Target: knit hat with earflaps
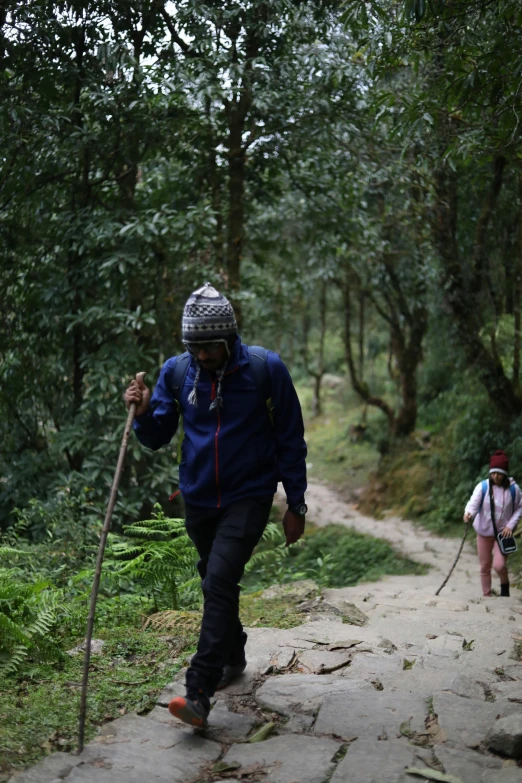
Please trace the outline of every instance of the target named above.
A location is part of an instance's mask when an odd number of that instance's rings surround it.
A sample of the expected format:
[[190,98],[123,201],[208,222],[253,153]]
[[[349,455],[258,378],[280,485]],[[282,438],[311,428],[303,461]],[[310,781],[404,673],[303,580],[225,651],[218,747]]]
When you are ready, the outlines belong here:
[[[228,343],[229,339],[236,336],[238,332],[234,311],[229,301],[208,282],[205,285],[191,294],[185,305],[182,318],[182,339],[184,343],[200,343],[219,342],[224,344],[229,352]],[[211,403],[209,410],[214,410],[221,407],[223,402],[221,392],[222,382],[225,366],[217,374],[218,381],[215,399]],[[198,362],[193,388],[189,396],[189,404],[197,407],[197,388],[201,371],[201,367]]]
[[226,342],[228,338],[237,334],[238,330],[234,312],[230,302],[211,285],[207,282],[204,286],[192,293],[185,304],[182,319],[182,342]]
[[490,457],[489,466],[489,473],[496,472],[502,473],[507,476],[509,475],[509,461],[508,457],[503,450],[498,450]]

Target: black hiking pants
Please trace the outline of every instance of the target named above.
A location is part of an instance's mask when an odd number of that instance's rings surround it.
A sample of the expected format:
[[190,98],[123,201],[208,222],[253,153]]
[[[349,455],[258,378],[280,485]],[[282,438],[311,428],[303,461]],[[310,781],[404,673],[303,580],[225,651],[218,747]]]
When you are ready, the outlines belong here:
[[202,688],[208,697],[213,696],[225,665],[238,665],[245,661],[245,646],[247,637],[239,619],[239,583],[255,546],[259,541],[267,524],[273,497],[243,499],[220,509],[211,509],[185,504],[187,533],[195,545],[200,558],[197,567],[202,580],[204,600],[203,615],[197,651],[193,657],[186,676],[186,684],[189,695]]

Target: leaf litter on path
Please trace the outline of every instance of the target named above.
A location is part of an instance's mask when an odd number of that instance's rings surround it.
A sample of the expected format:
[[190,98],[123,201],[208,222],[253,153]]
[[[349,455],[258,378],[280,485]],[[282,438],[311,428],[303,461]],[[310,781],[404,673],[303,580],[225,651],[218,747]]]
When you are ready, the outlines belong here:
[[464,783],[461,778],[435,770],[428,768],[419,768],[407,767],[404,771],[408,774],[423,777],[429,780],[439,781],[442,783]]

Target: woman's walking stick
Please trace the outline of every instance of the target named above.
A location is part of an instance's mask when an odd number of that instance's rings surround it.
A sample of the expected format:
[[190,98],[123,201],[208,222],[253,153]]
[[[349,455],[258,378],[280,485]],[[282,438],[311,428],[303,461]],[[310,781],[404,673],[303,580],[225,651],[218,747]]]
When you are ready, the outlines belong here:
[[[116,500],[131,427],[134,419],[136,408],[136,403],[131,403],[124,431],[108,504],[101,534],[90,601],[90,606],[87,625],[81,694],[79,720],[78,755],[82,752],[84,745],[87,693],[91,646],[97,598],[101,574],[103,558],[112,515]],[[146,373],[138,373],[136,379],[143,378]]]
[[449,580],[462,552],[464,544],[470,528],[470,523],[466,523],[466,528],[461,543],[459,550],[447,577],[445,579],[442,584],[436,592],[435,595],[437,597]]

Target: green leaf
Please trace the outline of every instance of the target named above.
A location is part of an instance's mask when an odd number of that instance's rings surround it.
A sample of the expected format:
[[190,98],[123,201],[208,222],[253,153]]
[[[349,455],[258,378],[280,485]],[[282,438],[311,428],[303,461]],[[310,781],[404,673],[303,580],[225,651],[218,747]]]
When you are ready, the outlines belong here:
[[267,739],[272,733],[274,729],[276,724],[273,722],[268,722],[261,727],[248,741],[250,743],[254,743],[261,742]]
[[408,767],[404,770],[407,774],[419,776],[429,780],[440,781],[440,783],[464,783],[461,778],[434,770],[429,768],[410,768]]

